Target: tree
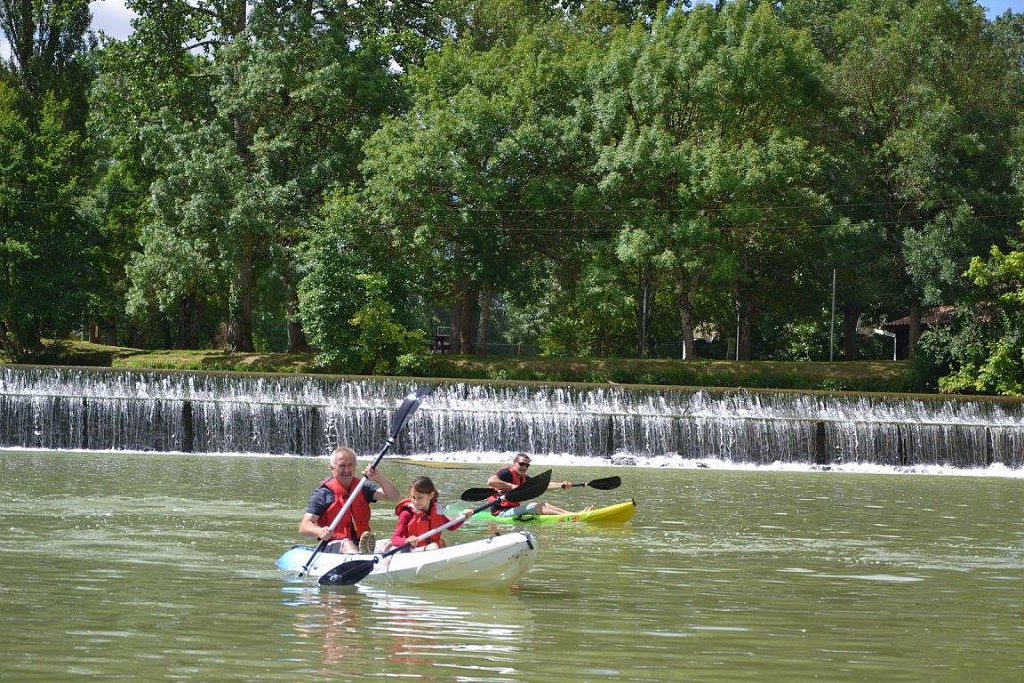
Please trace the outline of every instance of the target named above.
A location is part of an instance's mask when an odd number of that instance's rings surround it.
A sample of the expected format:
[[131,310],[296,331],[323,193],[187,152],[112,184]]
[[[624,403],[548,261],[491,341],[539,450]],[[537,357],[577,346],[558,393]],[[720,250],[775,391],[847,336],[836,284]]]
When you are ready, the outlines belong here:
[[[212,310],[223,323],[223,343],[238,350],[252,350],[258,338],[265,345],[284,335],[271,329],[255,330],[258,319],[289,321],[287,346],[294,351],[305,346],[298,323],[296,287],[301,275],[297,250],[330,189],[356,181],[361,142],[376,126],[378,117],[402,105],[389,67],[392,58],[378,35],[385,28],[368,22],[374,6],[329,5],[322,8],[261,1],[246,11],[245,3],[204,4],[136,2],[136,32],[127,44],[111,45],[115,55],[109,63],[122,71],[108,75],[104,102],[126,101],[137,120],[129,121],[126,133],[119,132],[113,105],[104,115],[120,161],[140,168],[153,196],[139,231],[142,248],[128,271],[132,284],[129,300],[136,314],[156,306],[165,316],[180,315],[179,342],[190,346],[212,343],[216,330],[197,330],[198,317]],[[150,85],[154,69],[165,79],[157,86]]]
[[[657,17],[649,31],[639,24],[615,43],[598,76],[594,101],[600,187],[620,215],[619,258],[638,272],[640,293],[648,292],[655,273],[672,280],[684,357],[694,357],[694,329],[699,322],[716,321],[722,328],[736,301],[744,328],[742,356],[750,357],[750,315],[772,304],[772,298],[800,289],[799,268],[812,244],[810,224],[826,202],[815,184],[824,153],[803,137],[803,129],[815,114],[822,94],[817,57],[807,38],[780,25],[766,4],[753,11],[741,2],[717,10],[706,5]],[[646,346],[641,332],[640,351]]]
[[975,256],[965,274],[972,286],[971,293],[960,300],[955,326],[931,331],[922,338],[922,344],[932,358],[946,366],[950,372],[938,382],[941,391],[992,393],[1016,396],[1024,396],[1024,273],[1024,252],[1015,250],[1005,253],[994,245],[987,259]]
[[[11,60],[1,68],[5,75],[14,79],[29,98],[22,106],[38,105],[40,100],[49,94],[59,101],[66,100],[76,105],[82,105],[88,85],[88,77],[82,59],[86,51],[85,36],[91,21],[87,0],[0,0],[0,27],[11,48]],[[68,112],[80,126],[84,121],[84,109],[74,106]]]
[[[410,69],[405,80],[414,103],[407,114],[389,119],[366,145],[364,200],[383,228],[401,231],[407,243],[416,247],[421,272],[430,273],[432,297],[450,308],[455,350],[464,354],[482,351],[492,303],[500,292],[516,289],[538,260],[568,257],[580,234],[574,210],[574,195],[587,164],[579,155],[587,153],[574,122],[573,100],[583,87],[588,43],[555,20],[534,26],[502,16],[500,29],[489,33],[477,22],[467,36],[447,44],[420,68]],[[487,7],[473,5],[474,17],[488,16]]]
[[92,267],[101,246],[92,218],[83,210],[82,200],[89,185],[90,145],[85,130],[85,96],[89,83],[84,35],[90,19],[87,3],[58,1],[16,2],[0,0],[0,27],[12,48],[11,60],[0,64],[0,287],[0,347],[18,361],[32,358],[42,352],[44,336],[62,338],[81,321],[89,302],[89,293],[96,285]]
[[33,122],[17,114],[18,93],[8,85],[0,81],[0,202],[0,290],[0,346],[16,360],[26,360],[41,353],[43,336],[61,339],[80,321],[88,303],[88,293],[94,284],[90,269],[99,245],[94,225],[79,207],[83,193],[77,158],[82,154],[83,136],[66,128],[67,104],[55,100],[52,95],[43,97]]
[[331,196],[320,219],[301,249],[304,275],[298,284],[299,312],[311,341],[319,351],[318,364],[337,372],[384,374],[398,373],[411,374],[421,371],[427,349],[422,320],[414,316],[417,278],[410,277],[408,253],[401,240],[393,240],[378,231],[375,222],[353,192],[338,191]]
[[[917,340],[921,308],[955,301],[964,285],[960,277],[972,255],[984,253],[991,244],[1004,245],[1014,231],[1020,203],[1006,151],[1013,148],[1011,137],[1018,122],[1022,71],[997,40],[978,5],[945,1],[851,0],[817,13],[823,5],[792,0],[784,5],[783,15],[796,24],[811,26],[831,64],[829,83],[837,103],[833,118],[834,152],[842,172],[834,186],[836,210],[854,230],[835,233],[833,262],[845,267],[846,281],[854,284],[843,291],[846,309],[896,317],[911,313],[911,348]],[[858,316],[847,315],[847,337]],[[851,254],[860,254],[858,267],[848,262]]]

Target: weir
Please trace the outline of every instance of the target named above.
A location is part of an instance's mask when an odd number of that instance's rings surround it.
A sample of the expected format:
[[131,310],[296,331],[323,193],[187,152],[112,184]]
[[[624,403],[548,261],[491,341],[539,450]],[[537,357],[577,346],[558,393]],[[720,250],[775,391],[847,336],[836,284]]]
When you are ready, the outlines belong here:
[[[435,387],[391,451],[398,454],[463,452],[561,454],[640,461],[657,455],[693,459],[717,458],[742,463],[875,464],[893,466],[934,465],[971,468],[1000,464],[1012,468],[1024,467],[1024,413],[1020,400],[927,396],[587,385],[426,380]],[[352,378],[311,375],[267,375],[0,365],[0,447],[18,448],[325,455],[340,442],[365,455],[377,451],[387,438],[394,409],[409,390],[421,382],[411,378]]]

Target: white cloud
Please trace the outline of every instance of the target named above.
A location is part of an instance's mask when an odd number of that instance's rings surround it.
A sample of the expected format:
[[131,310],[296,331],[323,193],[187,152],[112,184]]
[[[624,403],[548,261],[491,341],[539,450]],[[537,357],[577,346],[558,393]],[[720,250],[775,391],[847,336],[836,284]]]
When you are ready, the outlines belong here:
[[[125,7],[123,0],[91,0],[89,7],[93,16],[92,20],[91,29],[97,32],[101,30],[109,36],[114,38],[123,39],[129,36],[132,32],[130,21],[136,15]],[[0,59],[9,59],[11,55],[10,47],[4,35],[0,34]]]
[[93,17],[91,28],[95,31],[102,31],[111,37],[122,39],[127,37],[133,32],[129,22],[136,15],[124,6],[123,0],[94,0],[89,4]]

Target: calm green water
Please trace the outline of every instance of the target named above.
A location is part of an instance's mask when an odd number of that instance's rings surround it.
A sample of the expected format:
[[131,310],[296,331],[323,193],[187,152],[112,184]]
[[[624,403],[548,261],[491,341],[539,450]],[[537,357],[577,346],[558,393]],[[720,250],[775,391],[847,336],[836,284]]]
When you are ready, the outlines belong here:
[[[678,681],[927,681],[1018,682],[1024,679],[1024,489],[1021,479],[788,472],[556,467],[556,476],[582,481],[615,473],[625,482],[619,490],[553,492],[550,497],[567,508],[637,499],[640,506],[631,524],[621,528],[535,527],[542,553],[525,581],[509,594],[387,593],[358,588],[325,589],[281,577],[274,559],[295,541],[299,516],[311,489],[327,473],[326,460],[203,456],[0,452],[0,681],[259,681],[402,680],[475,682]],[[415,474],[430,473],[449,500],[482,483],[494,467],[475,463],[459,469],[429,469],[385,460],[382,467],[401,487]],[[377,506],[375,528],[388,534],[394,518],[388,507]],[[449,541],[479,537],[484,529],[469,524]]]

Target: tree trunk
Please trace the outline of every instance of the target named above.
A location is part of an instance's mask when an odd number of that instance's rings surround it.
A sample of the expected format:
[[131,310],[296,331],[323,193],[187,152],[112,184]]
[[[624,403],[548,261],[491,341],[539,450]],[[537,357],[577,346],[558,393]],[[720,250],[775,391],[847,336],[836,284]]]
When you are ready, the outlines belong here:
[[749,306],[740,303],[739,326],[739,337],[738,356],[739,360],[747,361],[751,360],[752,350],[751,313]]
[[296,304],[293,299],[288,305],[287,334],[288,353],[307,353],[313,350],[304,333],[303,327],[296,319]]
[[649,299],[652,288],[651,279],[646,269],[644,269],[641,278],[639,290],[637,298],[637,308],[636,312],[638,325],[637,352],[638,357],[642,359],[647,357],[648,337],[648,325],[650,318],[650,311],[651,307]]
[[846,303],[843,307],[843,359],[846,361],[854,361],[858,359],[857,338],[857,324],[860,314],[860,306],[854,303]]
[[477,298],[476,289],[471,281],[467,278],[460,278],[456,284],[455,300],[452,310],[452,336],[451,340],[453,353],[461,354],[471,354],[475,346],[475,311]]
[[915,301],[911,305],[909,317],[907,358],[910,360],[914,359],[916,349],[921,333],[921,323],[922,309],[919,301]]
[[[248,228],[241,228],[245,231],[236,261],[229,323],[228,328],[228,345],[232,350],[240,352],[254,352],[253,331],[253,294],[255,286],[255,237]],[[235,114],[232,119],[233,137],[237,152],[251,176],[256,173],[252,149],[252,134],[246,121],[241,114]],[[221,17],[223,34],[234,39],[244,34],[247,24],[247,9],[245,0],[229,0]]]
[[677,301],[679,316],[682,341],[682,359],[687,360],[696,358],[692,317],[690,309],[691,305],[691,299],[690,294],[684,283],[681,282],[677,284]]
[[200,302],[194,291],[190,291],[180,302],[181,321],[180,325],[176,326],[177,336],[173,343],[172,348],[195,350],[199,348]]
[[237,260],[231,307],[227,341],[230,349],[239,352],[254,352],[252,317],[253,319],[254,263],[253,250],[251,244],[251,238],[247,237]]
[[477,326],[477,330],[475,344],[475,353],[481,355],[486,354],[487,333],[489,324],[489,320],[493,298],[493,285],[489,284],[482,288],[478,300],[479,320]]
[[289,295],[286,307],[286,326],[288,353],[306,353],[312,351],[301,324],[298,320],[298,300],[296,290],[289,278],[283,283],[289,290]]

